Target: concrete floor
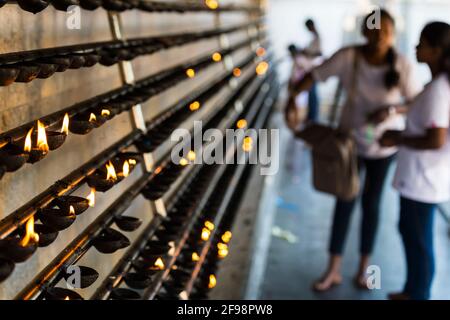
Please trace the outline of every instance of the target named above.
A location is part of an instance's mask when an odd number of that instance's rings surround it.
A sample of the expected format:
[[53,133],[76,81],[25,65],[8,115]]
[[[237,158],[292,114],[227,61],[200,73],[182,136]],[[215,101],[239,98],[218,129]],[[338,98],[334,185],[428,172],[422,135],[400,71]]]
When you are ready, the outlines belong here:
[[[381,290],[360,291],[354,288],[351,281],[357,266],[358,254],[360,209],[354,212],[350,234],[346,246],[343,269],[344,283],[326,293],[318,294],[310,290],[312,282],[320,276],[326,265],[328,240],[334,202],[332,197],[317,192],[312,188],[311,181],[310,152],[299,142],[291,141],[289,150],[285,157],[281,157],[280,183],[277,191],[272,193],[277,202],[273,225],[289,231],[298,237],[298,243],[290,243],[283,239],[272,236],[263,281],[260,286],[259,299],[385,299],[388,292],[397,291],[402,288],[405,275],[405,266],[401,241],[397,230],[398,210],[398,195],[390,186],[394,167],[392,167],[387,186],[384,193],[378,238],[372,263],[381,267]],[[440,215],[436,220],[436,247],[437,267],[432,296],[433,299],[450,299],[450,239],[448,233],[448,226]]]

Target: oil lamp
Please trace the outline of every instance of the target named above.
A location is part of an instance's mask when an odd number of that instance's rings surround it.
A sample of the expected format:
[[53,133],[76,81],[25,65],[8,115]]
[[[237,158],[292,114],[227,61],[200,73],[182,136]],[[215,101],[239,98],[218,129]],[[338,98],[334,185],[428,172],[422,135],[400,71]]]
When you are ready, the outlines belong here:
[[0,241],[0,251],[3,257],[11,260],[16,263],[25,262],[36,250],[38,245],[39,239],[39,235],[34,232],[34,218],[33,216],[27,220],[25,227],[25,234],[22,238],[17,234]]
[[120,216],[115,218],[115,224],[123,231],[131,232],[137,230],[141,225],[142,224],[142,220],[138,218],[129,216]]
[[128,238],[118,231],[113,229],[109,228],[104,230],[103,230],[101,234],[93,240],[93,245],[99,252],[108,254],[113,253],[120,249],[130,246],[130,242]]

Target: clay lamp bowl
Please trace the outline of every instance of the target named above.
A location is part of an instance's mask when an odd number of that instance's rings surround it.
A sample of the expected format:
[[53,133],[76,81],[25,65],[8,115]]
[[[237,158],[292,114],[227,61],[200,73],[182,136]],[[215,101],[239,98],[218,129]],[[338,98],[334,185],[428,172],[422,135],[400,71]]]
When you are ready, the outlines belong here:
[[71,207],[72,207],[75,213],[75,215],[79,215],[81,214],[89,208],[89,201],[86,199],[81,197],[73,196],[61,196],[57,198],[56,198],[52,201],[51,206],[56,206],[62,210],[68,212],[69,212]]
[[157,253],[154,249],[150,248],[149,249],[145,249],[140,252],[139,256],[146,262],[150,265],[153,265],[156,261],[158,258],[162,258],[162,255]]
[[86,58],[84,56],[75,54],[70,54],[69,56],[71,59],[70,69],[78,69],[84,66],[86,62]]
[[152,284],[152,280],[149,276],[144,273],[130,272],[132,273],[129,273],[124,276],[124,280],[127,286],[133,289],[137,289],[140,290],[144,289],[148,287]]
[[179,233],[181,230],[183,225],[177,224],[175,224],[170,221],[166,221],[162,223],[162,225],[158,228],[161,229],[162,229],[169,233]]
[[68,56],[57,56],[53,57],[43,58],[37,61],[40,63],[47,63],[56,65],[56,72],[63,72],[67,70],[70,66],[72,62],[72,58]]
[[154,190],[153,188],[149,188],[145,187],[141,192],[144,197],[148,200],[154,201],[160,199],[166,192],[166,190]]
[[46,79],[52,76],[57,71],[58,67],[58,65],[57,64],[49,63],[45,63],[37,62],[39,63],[35,63],[40,67],[40,71],[38,75],[37,74],[37,78],[42,79]]
[[12,144],[8,144],[0,149],[0,164],[5,167],[7,172],[13,172],[19,169],[27,162],[29,158],[29,154],[23,151],[23,147],[19,147],[18,145]]
[[140,273],[144,274],[149,277],[150,277],[163,270],[159,269],[161,268],[156,268],[153,264],[154,262],[152,263],[140,257],[136,259],[132,262],[132,264],[133,268]]
[[7,67],[4,66],[0,67],[0,86],[6,86],[10,85],[16,80],[18,76],[20,71],[18,67]]
[[[76,266],[79,268],[80,272],[80,288],[83,289],[90,287],[97,280],[99,276],[98,272],[92,268],[84,266]],[[75,274],[72,272],[68,272],[67,269],[63,271],[63,277],[67,282],[69,278]]]
[[163,286],[166,291],[171,294],[178,295],[183,291],[186,289],[185,283],[178,281],[170,280],[163,282]]
[[39,247],[46,247],[55,241],[58,235],[58,231],[55,229],[49,226],[41,224],[35,224],[34,229],[36,230],[34,230],[39,236],[38,248]]
[[85,62],[83,66],[84,67],[91,67],[95,65],[100,61],[101,57],[100,55],[93,53],[81,53],[79,54],[73,54],[73,56],[79,56],[83,58],[84,58]]
[[8,259],[2,258],[0,258],[0,283],[7,279],[10,276],[14,270],[15,266],[14,262]]
[[[59,132],[55,131],[48,131],[46,130],[47,143],[50,151],[53,151],[57,149],[63,145],[67,137],[68,136],[64,133]],[[32,136],[32,141],[36,141],[37,139],[37,132],[38,131],[34,130]],[[21,145],[24,145],[26,139],[22,139],[24,140],[21,140]]]
[[67,11],[68,7],[75,5],[79,5],[79,4],[78,0],[50,0],[54,8],[61,11]]
[[115,218],[115,223],[118,227],[119,229],[123,231],[130,232],[137,230],[142,224],[142,220],[135,217],[127,216],[121,216]]
[[94,10],[101,6],[102,4],[102,0],[80,0],[80,5],[83,9],[88,10]]
[[23,64],[18,64],[17,66],[19,69],[19,73],[15,81],[16,82],[27,83],[37,78],[37,77],[41,71],[41,66],[34,64],[25,63]]
[[159,240],[165,242],[169,242],[177,240],[179,238],[179,234],[177,233],[169,233],[164,229],[158,229],[155,233],[155,234],[158,239]]
[[116,288],[111,291],[109,298],[113,300],[142,300],[141,295],[137,292],[130,289],[122,288]]
[[51,208],[44,208],[39,211],[38,216],[40,220],[44,225],[49,226],[59,231],[65,230],[73,224],[76,218],[75,213],[70,211],[66,210]]
[[106,179],[107,176],[105,171],[102,170],[104,169],[97,169],[94,173],[87,177],[87,183],[91,188],[95,188],[95,190],[101,192],[105,192],[111,189],[119,180],[119,178],[115,179],[116,180],[110,179]]
[[93,245],[99,252],[107,254],[113,253],[120,249],[130,246],[130,242],[128,238],[121,233],[113,229],[109,228],[110,229],[103,230],[101,234],[93,240]]
[[31,257],[38,247],[37,243],[31,240],[26,246],[21,245],[21,237],[17,236],[12,236],[0,241],[0,252],[3,257],[11,260],[16,263],[20,263],[25,261]]
[[49,0],[17,0],[17,2],[21,9],[25,10],[26,11],[31,12],[35,14],[39,12],[44,10],[49,4]]
[[85,113],[81,114],[78,114],[71,118],[71,120],[69,124],[69,129],[71,133],[83,135],[87,134],[91,131],[96,127],[93,122],[94,121],[89,121],[90,117],[90,113],[86,114]]
[[65,288],[55,287],[53,288],[49,288],[45,290],[44,296],[46,300],[84,300],[79,294],[74,291]]
[[150,253],[155,254],[160,256],[168,254],[171,248],[173,248],[169,245],[158,241],[151,240],[146,243],[145,251],[146,250]]

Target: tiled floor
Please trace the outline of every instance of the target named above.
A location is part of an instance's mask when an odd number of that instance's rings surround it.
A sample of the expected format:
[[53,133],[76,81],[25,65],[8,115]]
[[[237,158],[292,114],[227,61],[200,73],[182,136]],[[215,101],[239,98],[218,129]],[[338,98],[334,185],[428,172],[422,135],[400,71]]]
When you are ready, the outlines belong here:
[[[354,212],[351,229],[345,252],[343,271],[344,283],[326,293],[318,294],[310,290],[311,283],[320,276],[326,266],[328,239],[334,201],[331,197],[314,191],[311,185],[310,155],[300,142],[291,142],[296,147],[291,148],[280,171],[282,182],[277,196],[278,205],[274,225],[290,231],[298,237],[298,242],[293,244],[276,237],[272,237],[264,280],[260,292],[260,299],[385,299],[387,293],[401,289],[405,273],[405,267],[401,242],[397,229],[398,211],[398,196],[390,186],[393,172],[393,167],[384,193],[378,238],[372,263],[381,267],[381,290],[359,291],[352,286],[351,279],[356,270],[358,257],[357,251],[359,239],[358,235],[360,211]],[[437,268],[432,297],[436,299],[450,299],[450,237],[448,233],[448,226],[440,216],[436,220],[436,246]]]

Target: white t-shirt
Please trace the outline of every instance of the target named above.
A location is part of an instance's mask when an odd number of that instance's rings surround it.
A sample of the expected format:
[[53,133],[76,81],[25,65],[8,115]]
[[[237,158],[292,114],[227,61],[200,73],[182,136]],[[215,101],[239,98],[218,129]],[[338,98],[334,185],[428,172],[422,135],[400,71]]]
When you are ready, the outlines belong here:
[[[381,108],[391,105],[401,104],[412,99],[420,92],[421,88],[413,74],[412,64],[402,55],[398,54],[396,68],[401,75],[399,86],[389,90],[385,87],[384,80],[389,66],[371,66],[359,53],[358,58],[358,72],[356,76],[356,86],[353,101],[353,106],[349,108],[348,98],[341,113],[340,125],[345,128],[354,130],[359,155],[374,159],[388,157],[396,152],[398,148],[384,148],[379,145],[378,140],[386,130],[404,130],[404,118],[399,115],[390,116],[387,120],[376,126],[367,123],[368,115]],[[332,76],[338,76],[347,94],[353,90],[353,75],[356,47],[348,47],[340,50],[322,64],[312,71],[313,76],[316,81],[325,81]]]
[[[427,203],[438,203],[450,200],[450,137],[447,135],[447,140],[442,148],[435,150],[419,150],[402,146],[399,151],[397,168],[394,181],[394,186],[404,197],[414,200]],[[425,87],[424,91],[416,98],[408,110],[405,136],[423,136],[428,128],[448,128],[450,123],[450,85],[447,76],[443,74],[435,79]]]

